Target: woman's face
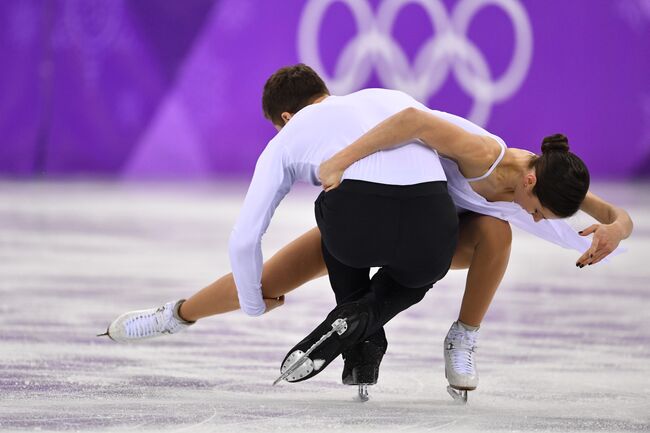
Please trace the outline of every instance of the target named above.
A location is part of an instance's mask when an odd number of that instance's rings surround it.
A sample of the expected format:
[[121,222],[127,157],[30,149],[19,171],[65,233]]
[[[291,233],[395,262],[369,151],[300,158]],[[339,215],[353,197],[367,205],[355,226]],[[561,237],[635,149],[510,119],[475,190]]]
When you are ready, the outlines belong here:
[[542,206],[537,196],[533,194],[532,190],[536,182],[536,178],[534,173],[529,173],[524,176],[523,181],[515,188],[513,201],[524,209],[528,213],[530,213],[536,223],[544,219],[558,219],[560,218],[547,208]]

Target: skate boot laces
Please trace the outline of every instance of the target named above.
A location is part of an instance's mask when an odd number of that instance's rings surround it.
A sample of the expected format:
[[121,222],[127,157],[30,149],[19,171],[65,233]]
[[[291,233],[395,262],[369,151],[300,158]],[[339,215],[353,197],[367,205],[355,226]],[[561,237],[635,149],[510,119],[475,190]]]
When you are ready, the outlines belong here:
[[461,374],[475,374],[474,355],[478,347],[476,343],[478,332],[474,331],[468,331],[463,329],[458,325],[451,328],[446,340],[445,350],[449,353],[452,366],[455,371]]
[[98,337],[107,336],[114,341],[121,343],[137,342],[138,341],[170,334],[174,334],[186,329],[194,323],[183,320],[178,313],[180,307],[184,300],[180,300],[175,302],[169,302],[158,308],[139,310],[127,312],[119,316],[110,323],[105,333],[97,335]]
[[161,333],[174,333],[177,327],[176,325],[180,325],[175,319],[171,310],[166,304],[156,310],[134,316],[125,323],[125,331],[126,335],[132,338],[140,338],[149,337]]

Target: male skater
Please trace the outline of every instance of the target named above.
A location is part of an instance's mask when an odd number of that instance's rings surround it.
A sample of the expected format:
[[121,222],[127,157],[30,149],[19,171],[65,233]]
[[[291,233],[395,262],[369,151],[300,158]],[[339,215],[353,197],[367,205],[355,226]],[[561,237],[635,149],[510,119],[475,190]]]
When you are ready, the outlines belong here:
[[[317,374],[344,350],[368,339],[379,341],[383,356],[386,344],[382,326],[400,312],[420,301],[431,286],[447,273],[456,246],[457,218],[455,207],[446,190],[446,178],[436,153],[414,142],[398,148],[376,153],[352,165],[345,173],[343,183],[336,190],[321,193],[316,202],[316,218],[322,237],[323,254],[338,305],[321,325],[290,352],[283,366],[284,378],[290,381],[304,380]],[[261,290],[262,259],[261,238],[268,226],[275,209],[297,180],[319,185],[317,170],[320,164],[383,120],[407,107],[425,108],[411,97],[401,92],[381,89],[368,89],[344,96],[330,96],[325,84],[312,69],[303,64],[281,69],[268,79],[264,89],[263,106],[265,114],[280,131],[259,157],[251,183],[229,243],[232,269],[242,310],[249,315],[262,315],[266,309]],[[300,356],[334,326],[337,330],[307,357]],[[381,267],[370,280],[370,267]],[[376,369],[368,380],[373,384],[376,379]]]

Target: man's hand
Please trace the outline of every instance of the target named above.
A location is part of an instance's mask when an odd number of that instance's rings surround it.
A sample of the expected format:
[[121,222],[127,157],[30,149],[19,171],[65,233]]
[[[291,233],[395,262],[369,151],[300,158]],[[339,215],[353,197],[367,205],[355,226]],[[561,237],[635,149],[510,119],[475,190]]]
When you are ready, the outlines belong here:
[[331,158],[321,164],[319,168],[318,176],[321,182],[322,187],[325,191],[329,191],[336,188],[340,185],[344,169],[340,168],[340,164],[333,158]]
[[576,261],[576,266],[581,267],[588,265],[596,264],[616,249],[623,238],[622,233],[616,224],[595,224],[578,233],[582,236],[587,236],[593,233],[593,237],[591,247]]
[[265,303],[266,307],[265,314],[278,307],[283,305],[284,304],[285,296],[283,295],[277,298],[265,298],[263,299]]

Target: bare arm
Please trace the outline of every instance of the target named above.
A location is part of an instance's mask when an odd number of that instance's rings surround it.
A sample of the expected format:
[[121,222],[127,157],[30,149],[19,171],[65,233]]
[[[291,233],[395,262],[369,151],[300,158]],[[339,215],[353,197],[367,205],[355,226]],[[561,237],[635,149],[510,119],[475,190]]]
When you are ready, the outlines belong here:
[[582,210],[597,220],[601,224],[595,224],[579,232],[583,236],[594,234],[591,247],[578,260],[576,264],[580,266],[595,264],[604,258],[617,248],[621,241],[629,237],[633,229],[633,223],[631,217],[624,209],[614,206],[591,192],[588,192],[581,206]]
[[456,160],[463,175],[470,177],[480,176],[485,172],[500,152],[500,146],[495,140],[489,137],[470,133],[455,125],[430,113],[414,108],[408,108],[390,117],[376,126],[353,143],[322,164],[319,171],[319,175],[325,189],[330,189],[337,186],[344,171],[355,162],[369,155],[381,150],[389,149],[402,144],[419,140],[432,149],[447,157]]
[[625,239],[629,237],[633,229],[633,223],[631,217],[626,211],[611,204],[589,191],[581,206],[581,210],[593,217],[602,224],[608,224],[614,226],[619,232],[621,239]]

